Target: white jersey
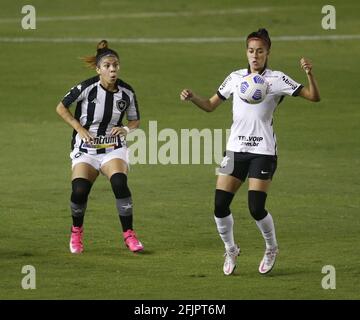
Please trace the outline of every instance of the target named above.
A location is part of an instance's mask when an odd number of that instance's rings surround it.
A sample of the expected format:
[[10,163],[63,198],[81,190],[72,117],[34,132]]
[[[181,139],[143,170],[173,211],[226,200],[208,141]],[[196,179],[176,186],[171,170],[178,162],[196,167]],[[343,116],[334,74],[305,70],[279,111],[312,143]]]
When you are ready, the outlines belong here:
[[228,140],[226,149],[235,152],[245,152],[269,155],[276,155],[277,151],[276,136],[273,130],[273,114],[276,107],[286,95],[293,96],[297,96],[303,86],[293,80],[285,74],[279,71],[273,71],[269,69],[265,69],[261,74],[269,84],[269,92],[264,100],[258,104],[249,104],[240,99],[239,95],[240,85],[242,78],[249,74],[248,69],[241,69],[231,73],[224,81],[217,91],[218,96],[222,99],[225,100],[232,96],[233,102],[233,121],[230,136]]

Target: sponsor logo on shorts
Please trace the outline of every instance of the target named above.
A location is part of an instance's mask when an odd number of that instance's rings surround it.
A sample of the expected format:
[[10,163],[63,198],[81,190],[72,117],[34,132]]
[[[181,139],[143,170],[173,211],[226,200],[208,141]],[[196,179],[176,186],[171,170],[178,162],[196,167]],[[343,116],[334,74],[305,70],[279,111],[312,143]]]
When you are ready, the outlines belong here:
[[221,168],[225,168],[228,164],[228,162],[230,159],[230,157],[229,156],[225,156],[222,161],[220,165]]

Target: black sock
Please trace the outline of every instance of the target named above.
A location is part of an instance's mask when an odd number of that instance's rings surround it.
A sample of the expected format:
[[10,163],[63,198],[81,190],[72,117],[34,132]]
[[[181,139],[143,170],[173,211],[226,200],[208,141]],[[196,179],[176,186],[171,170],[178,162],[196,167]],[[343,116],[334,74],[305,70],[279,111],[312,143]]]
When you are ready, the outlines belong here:
[[84,220],[84,216],[78,217],[76,217],[72,216],[73,224],[74,227],[81,227],[83,224]]
[[133,216],[131,215],[129,216],[119,216],[123,231],[124,232],[125,232],[130,229],[132,230],[133,228]]

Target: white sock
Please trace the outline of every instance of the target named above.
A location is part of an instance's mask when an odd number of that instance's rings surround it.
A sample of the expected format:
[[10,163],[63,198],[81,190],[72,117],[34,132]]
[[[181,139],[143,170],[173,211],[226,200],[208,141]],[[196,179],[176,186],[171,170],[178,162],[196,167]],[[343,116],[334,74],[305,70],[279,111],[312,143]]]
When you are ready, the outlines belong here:
[[277,247],[277,243],[274,224],[273,219],[269,211],[265,218],[261,219],[263,220],[256,221],[256,223],[261,232],[266,243],[266,248],[269,249],[273,249]]
[[234,239],[233,230],[233,226],[234,222],[232,214],[229,215],[223,218],[214,217],[217,227],[217,229],[221,238],[225,245],[225,249],[228,250],[233,247],[235,246]]

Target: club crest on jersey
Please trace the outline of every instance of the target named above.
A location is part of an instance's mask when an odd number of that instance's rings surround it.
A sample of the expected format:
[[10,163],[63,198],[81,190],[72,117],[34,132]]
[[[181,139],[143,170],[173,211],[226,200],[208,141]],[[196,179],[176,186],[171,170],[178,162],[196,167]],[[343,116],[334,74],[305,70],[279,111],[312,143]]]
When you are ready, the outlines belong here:
[[116,106],[119,111],[122,112],[127,108],[128,104],[126,100],[122,99],[116,101]]

